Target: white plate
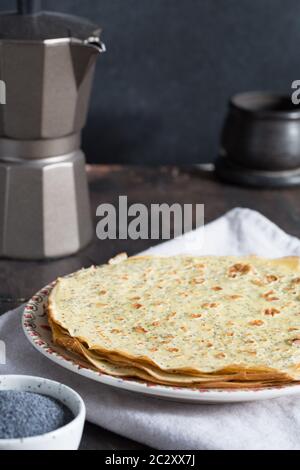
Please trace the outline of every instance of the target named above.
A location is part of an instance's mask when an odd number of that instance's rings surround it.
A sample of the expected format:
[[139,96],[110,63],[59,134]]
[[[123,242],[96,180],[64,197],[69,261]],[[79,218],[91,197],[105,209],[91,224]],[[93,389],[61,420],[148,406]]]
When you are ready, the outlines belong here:
[[90,365],[78,356],[54,344],[51,337],[51,331],[47,320],[46,309],[49,295],[53,287],[52,283],[39,292],[30,300],[25,308],[22,319],[23,330],[30,343],[41,353],[54,362],[67,369],[98,382],[118,388],[150,396],[183,402],[204,403],[219,403],[240,402],[269,399],[284,396],[300,394],[300,385],[293,385],[262,389],[226,390],[208,390],[196,388],[186,388],[165,386],[147,383],[137,380],[118,378],[104,374],[94,370]]

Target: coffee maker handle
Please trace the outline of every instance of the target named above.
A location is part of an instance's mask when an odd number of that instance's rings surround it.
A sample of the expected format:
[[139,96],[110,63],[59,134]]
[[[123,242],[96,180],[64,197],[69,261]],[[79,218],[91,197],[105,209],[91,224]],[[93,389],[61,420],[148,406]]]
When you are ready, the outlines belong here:
[[32,15],[38,13],[41,9],[41,0],[17,0],[17,8],[18,14],[23,15]]

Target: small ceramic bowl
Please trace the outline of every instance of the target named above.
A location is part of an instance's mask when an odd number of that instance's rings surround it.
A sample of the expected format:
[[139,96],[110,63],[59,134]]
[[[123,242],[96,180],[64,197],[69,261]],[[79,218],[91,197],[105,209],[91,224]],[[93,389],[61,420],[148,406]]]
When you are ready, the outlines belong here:
[[16,375],[0,375],[0,390],[10,390],[39,393],[56,399],[70,409],[74,417],[70,423],[52,432],[37,436],[31,437],[12,439],[0,439],[0,450],[77,450],[81,440],[86,414],[84,402],[77,392],[62,384],[51,380],[37,377]]
[[217,174],[223,179],[231,182],[266,187],[297,185],[300,183],[300,106],[292,103],[291,96],[265,92],[248,92],[232,96],[223,129],[219,157],[216,163]]

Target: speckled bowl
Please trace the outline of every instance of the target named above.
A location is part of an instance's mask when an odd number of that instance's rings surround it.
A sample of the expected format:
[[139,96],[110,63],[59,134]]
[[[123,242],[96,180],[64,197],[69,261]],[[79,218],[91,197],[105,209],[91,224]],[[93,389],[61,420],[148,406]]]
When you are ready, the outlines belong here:
[[14,390],[19,391],[34,392],[51,397],[56,399],[68,407],[74,415],[74,419],[66,425],[52,432],[37,436],[20,439],[0,439],[0,450],[77,450],[81,440],[85,418],[85,406],[81,397],[72,389],[60,383],[47,379],[37,377],[16,375],[0,375],[0,390]]

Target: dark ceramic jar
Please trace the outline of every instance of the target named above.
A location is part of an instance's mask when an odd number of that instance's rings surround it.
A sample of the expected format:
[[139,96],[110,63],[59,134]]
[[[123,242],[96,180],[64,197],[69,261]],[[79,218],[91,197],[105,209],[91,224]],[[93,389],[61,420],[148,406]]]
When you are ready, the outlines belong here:
[[239,165],[254,169],[267,171],[290,170],[300,167],[300,108],[292,103],[290,96],[283,96],[272,94],[252,92],[234,96],[231,100],[229,112],[224,126],[222,138],[222,150],[229,157],[231,161]]
[[249,92],[236,95],[231,99],[222,134],[220,153],[216,165],[217,174],[223,179],[238,183],[262,186],[275,186],[295,184],[300,184],[300,107],[293,104],[290,96],[259,92]]

